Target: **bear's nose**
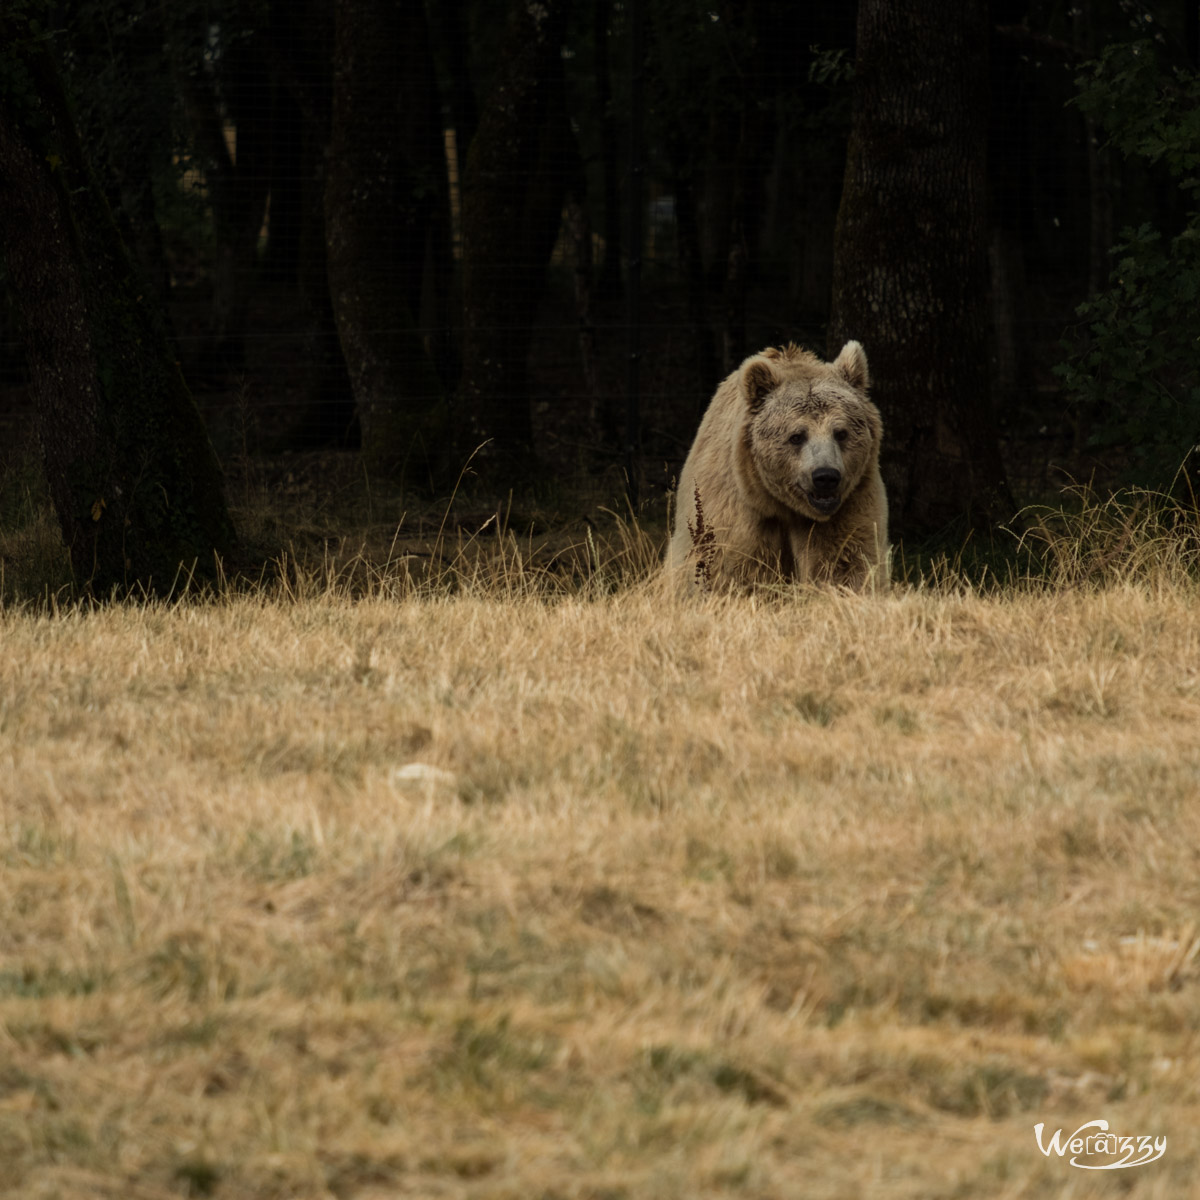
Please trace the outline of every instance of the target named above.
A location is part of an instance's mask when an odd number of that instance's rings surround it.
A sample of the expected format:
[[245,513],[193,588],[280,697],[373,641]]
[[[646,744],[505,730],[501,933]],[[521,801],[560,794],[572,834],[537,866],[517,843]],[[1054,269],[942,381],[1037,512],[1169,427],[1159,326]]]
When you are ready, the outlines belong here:
[[820,467],[813,470],[812,475],[813,492],[820,496],[829,496],[835,492],[841,479],[841,472],[835,468],[829,467]]

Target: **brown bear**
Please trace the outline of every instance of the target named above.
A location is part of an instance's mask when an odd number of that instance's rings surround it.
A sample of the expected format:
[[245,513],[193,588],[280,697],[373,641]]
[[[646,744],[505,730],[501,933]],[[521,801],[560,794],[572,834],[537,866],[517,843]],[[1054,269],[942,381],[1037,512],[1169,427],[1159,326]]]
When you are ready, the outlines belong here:
[[829,583],[855,589],[886,584],[888,507],[879,467],[882,424],[880,413],[868,396],[869,379],[866,355],[858,341],[849,341],[831,364],[794,345],[767,349],[749,358],[720,385],[702,421],[679,479],[674,530],[667,554],[667,570],[702,588],[785,580]]

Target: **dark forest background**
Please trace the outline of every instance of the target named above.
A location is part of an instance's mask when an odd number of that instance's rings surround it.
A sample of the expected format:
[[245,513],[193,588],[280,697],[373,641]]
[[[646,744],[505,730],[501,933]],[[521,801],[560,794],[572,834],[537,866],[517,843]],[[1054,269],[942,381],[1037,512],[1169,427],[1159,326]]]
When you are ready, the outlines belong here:
[[0,525],[19,526],[47,494],[58,515],[76,578],[107,584],[162,577],[170,562],[230,548],[237,536],[217,492],[250,463],[282,498],[298,479],[317,492],[364,480],[398,512],[451,495],[560,497],[585,484],[592,497],[654,509],[669,490],[716,383],[747,354],[791,339],[831,356],[848,336],[864,342],[887,429],[885,472],[898,537],[1000,523],[1074,479],[1186,489],[1200,418],[1196,305],[1200,294],[1198,6],[1189,0],[860,0],[427,0],[82,0],[69,4],[7,0],[0,15]]

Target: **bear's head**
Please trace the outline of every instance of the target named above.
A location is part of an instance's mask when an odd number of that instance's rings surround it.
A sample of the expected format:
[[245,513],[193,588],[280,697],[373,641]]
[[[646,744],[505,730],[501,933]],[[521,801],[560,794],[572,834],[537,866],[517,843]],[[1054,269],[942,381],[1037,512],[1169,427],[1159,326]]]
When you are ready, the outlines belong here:
[[868,397],[869,377],[865,352],[857,341],[848,341],[834,362],[826,363],[796,347],[767,351],[748,360],[741,369],[740,383],[747,409],[746,446],[761,485],[778,501],[791,510],[818,521],[829,520],[856,489],[871,466],[877,464],[882,435],[881,415]]

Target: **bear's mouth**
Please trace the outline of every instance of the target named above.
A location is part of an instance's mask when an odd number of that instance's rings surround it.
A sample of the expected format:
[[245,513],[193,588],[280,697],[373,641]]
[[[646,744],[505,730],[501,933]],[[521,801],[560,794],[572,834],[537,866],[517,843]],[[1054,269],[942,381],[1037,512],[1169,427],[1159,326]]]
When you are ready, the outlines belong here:
[[820,495],[809,491],[807,498],[811,506],[819,513],[826,516],[832,515],[840,505],[840,499],[836,494],[826,495]]

